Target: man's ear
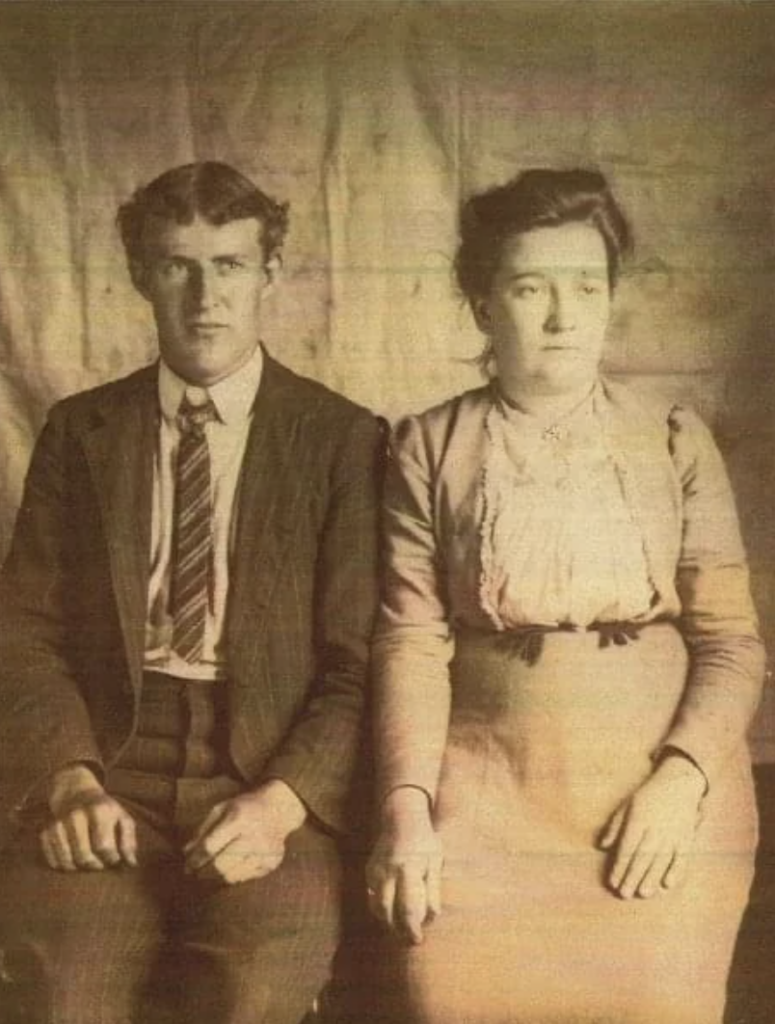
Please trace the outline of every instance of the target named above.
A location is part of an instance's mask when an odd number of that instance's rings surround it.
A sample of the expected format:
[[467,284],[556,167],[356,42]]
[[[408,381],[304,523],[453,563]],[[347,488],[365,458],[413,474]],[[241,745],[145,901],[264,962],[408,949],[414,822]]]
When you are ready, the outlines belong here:
[[478,328],[485,334],[489,334],[491,327],[492,319],[487,300],[483,298],[477,298],[472,303],[472,310],[474,318]]
[[147,267],[142,261],[133,259],[129,261],[129,270],[131,279],[136,289],[145,299],[150,301],[148,289],[148,284]]

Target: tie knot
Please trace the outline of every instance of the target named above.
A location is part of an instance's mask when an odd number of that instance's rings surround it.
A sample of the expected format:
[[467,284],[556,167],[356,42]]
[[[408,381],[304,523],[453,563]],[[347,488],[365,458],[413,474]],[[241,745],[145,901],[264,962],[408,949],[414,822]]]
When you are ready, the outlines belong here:
[[202,431],[207,423],[218,419],[217,410],[211,398],[204,389],[187,389],[181,401],[178,412],[177,420],[180,430],[185,433],[194,430]]

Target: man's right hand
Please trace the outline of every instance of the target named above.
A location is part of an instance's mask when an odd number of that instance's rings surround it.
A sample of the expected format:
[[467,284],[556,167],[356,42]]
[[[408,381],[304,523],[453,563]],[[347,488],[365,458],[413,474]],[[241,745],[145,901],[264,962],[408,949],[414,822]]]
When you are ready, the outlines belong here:
[[98,870],[123,864],[137,866],[135,822],[118,802],[108,795],[93,773],[86,765],[78,764],[63,768],[53,776],[49,790],[48,801],[53,821],[40,832],[41,849],[50,868],[63,871]]

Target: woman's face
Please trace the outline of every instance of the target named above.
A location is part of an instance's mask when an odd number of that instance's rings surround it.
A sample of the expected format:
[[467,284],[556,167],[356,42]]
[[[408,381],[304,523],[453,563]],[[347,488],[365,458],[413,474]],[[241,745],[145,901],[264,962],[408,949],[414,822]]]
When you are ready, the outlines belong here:
[[560,226],[543,227],[512,236],[505,244],[489,297],[475,304],[476,321],[491,341],[500,381],[507,392],[556,395],[578,391],[595,380],[603,348],[611,303],[605,242],[596,228],[584,223],[568,223]]

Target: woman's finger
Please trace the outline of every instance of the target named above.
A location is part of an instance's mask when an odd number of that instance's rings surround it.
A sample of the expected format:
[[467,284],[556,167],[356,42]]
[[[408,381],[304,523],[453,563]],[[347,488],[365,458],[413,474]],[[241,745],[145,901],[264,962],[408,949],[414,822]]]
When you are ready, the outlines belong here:
[[632,820],[625,823],[620,832],[613,863],[609,878],[610,884],[615,890],[619,890],[644,837],[642,829],[633,825]]
[[621,898],[628,899],[633,897],[652,865],[659,851],[654,843],[645,836],[632,857],[620,883],[618,891]]
[[395,878],[391,876],[376,882],[374,886],[368,889],[369,906],[372,913],[377,919],[391,927],[393,923],[393,919],[396,885]]
[[689,858],[687,849],[679,847],[674,852],[672,860],[665,873],[662,884],[665,889],[674,889],[679,887],[685,879],[688,867]]
[[598,842],[600,849],[608,849],[612,847],[620,833],[624,820],[626,808],[621,806],[612,816],[599,838]]
[[428,911],[428,902],[424,875],[418,866],[414,865],[410,868],[405,867],[397,879],[394,913],[394,927],[404,932],[414,944],[422,943],[423,927]]
[[440,854],[430,857],[426,880],[426,894],[428,914],[436,918],[441,913],[442,905],[442,880],[443,858]]
[[650,898],[665,891],[663,882],[673,860],[673,849],[669,847],[665,850],[657,851],[651,864],[638,885],[636,892],[637,896],[644,899]]

